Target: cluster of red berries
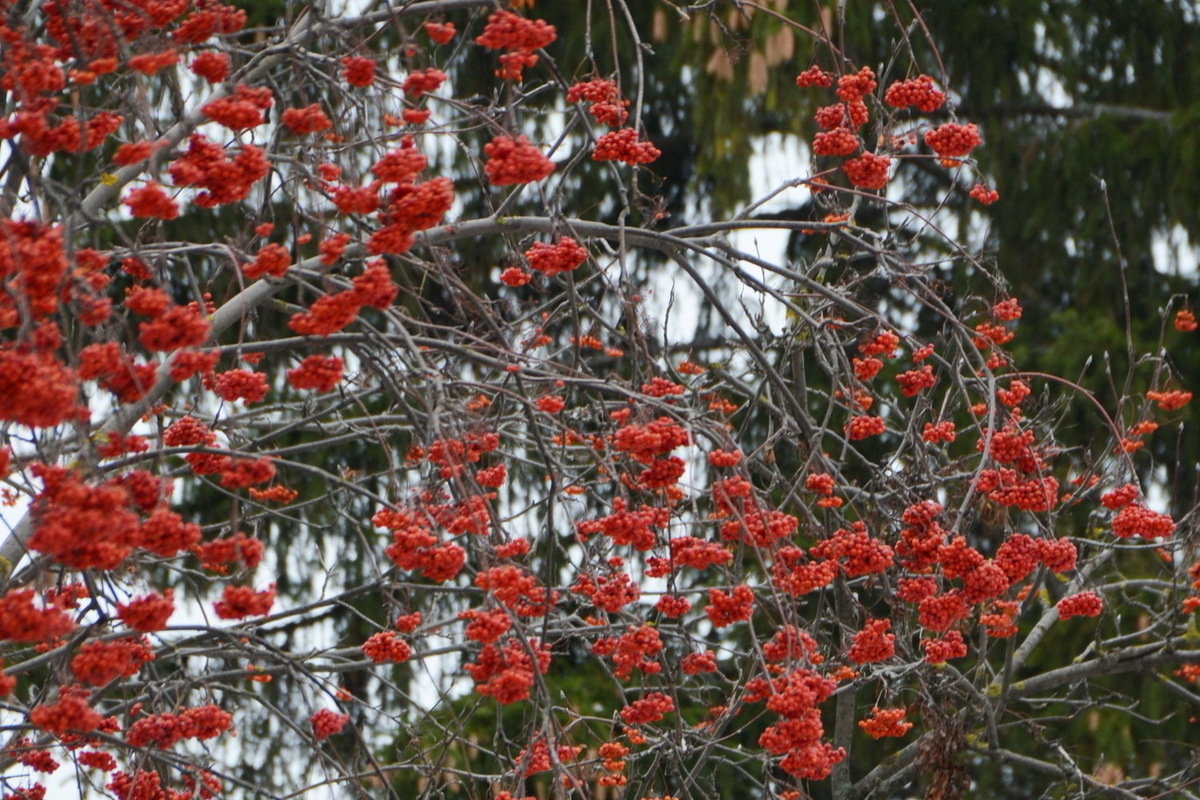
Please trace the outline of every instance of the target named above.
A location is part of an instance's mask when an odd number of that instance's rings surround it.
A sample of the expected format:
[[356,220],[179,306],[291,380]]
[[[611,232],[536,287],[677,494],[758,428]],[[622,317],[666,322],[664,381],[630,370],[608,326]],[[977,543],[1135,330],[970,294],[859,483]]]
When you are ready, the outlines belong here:
[[785,546],[776,553],[776,561],[772,568],[772,586],[792,596],[799,597],[831,584],[838,574],[838,565],[833,561],[809,561],[804,550],[793,546]]
[[[521,769],[521,773],[525,778],[540,772],[549,771],[552,767],[549,747],[545,736],[538,736],[529,747],[521,750],[516,759],[516,763]],[[555,755],[558,763],[562,764],[573,761],[584,748],[580,746],[574,746],[560,745],[555,748]],[[500,794],[508,794],[506,791]]]
[[351,86],[364,87],[369,86],[374,82],[376,65],[373,59],[365,57],[348,56],[341,59],[342,67],[342,76]]
[[602,79],[595,79],[577,83],[568,88],[567,100],[574,103],[585,101],[590,103],[589,112],[599,123],[615,128],[624,124],[628,117],[627,107],[630,101],[621,99],[619,89],[613,81]]
[[817,651],[817,643],[812,636],[792,625],[783,625],[776,633],[774,637],[762,646],[763,656],[765,660],[772,662],[786,661],[804,659],[815,665],[822,663],[824,659]]
[[606,133],[597,140],[592,156],[595,161],[618,161],[631,165],[651,163],[661,155],[661,151],[648,141],[639,141],[637,131],[631,128],[625,128]]
[[206,51],[197,55],[190,66],[190,70],[195,74],[211,84],[221,83],[228,76],[230,63],[228,55],[214,51]]
[[884,421],[881,417],[860,415],[851,417],[846,426],[846,433],[849,439],[855,441],[882,434],[886,429]]
[[1062,598],[1056,605],[1061,620],[1066,620],[1076,616],[1096,617],[1103,611],[1103,601],[1095,592],[1086,591]]
[[505,136],[498,136],[484,146],[484,152],[488,159],[485,165],[485,172],[490,183],[497,186],[531,183],[541,180],[554,171],[555,165],[535,146],[531,144],[525,136],[521,135],[515,139]]
[[587,250],[570,237],[563,237],[555,243],[537,242],[523,253],[531,268],[551,277],[560,273],[573,271],[586,261],[588,254]]
[[638,699],[622,708],[619,713],[623,721],[629,725],[638,725],[659,722],[666,714],[675,710],[674,702],[670,697],[660,692],[649,692],[645,697]]
[[961,633],[956,630],[952,630],[935,639],[921,639],[921,646],[926,654],[925,659],[927,663],[936,664],[943,663],[950,660],[964,657],[968,654],[968,649]]
[[1188,404],[1193,397],[1193,393],[1179,390],[1172,390],[1164,392],[1152,391],[1147,392],[1147,399],[1157,403],[1158,407],[1165,411],[1174,411],[1179,409]]
[[162,594],[152,593],[136,598],[127,603],[119,603],[117,607],[119,617],[123,623],[133,630],[145,633],[158,631],[163,629],[174,610],[173,590],[168,588]]
[[964,125],[953,123],[945,123],[937,128],[926,132],[924,136],[925,143],[940,157],[946,159],[965,157],[981,142],[977,126],[973,124]]
[[891,158],[873,153],[864,153],[858,157],[847,161],[843,164],[842,168],[846,175],[854,186],[869,190],[880,190],[887,184],[889,170],[892,162]]
[[1136,536],[1146,539],[1168,538],[1175,531],[1175,524],[1170,516],[1150,510],[1139,504],[1132,503],[1121,508],[1112,522],[1113,533],[1118,537],[1125,538]]
[[167,168],[176,186],[194,186],[203,189],[195,198],[196,206],[207,208],[240,201],[247,197],[253,184],[265,176],[271,167],[262,149],[244,143],[237,154],[230,158],[225,147],[210,141],[199,133],[191,135],[187,151]]
[[822,88],[828,88],[832,86],[833,79],[831,75],[815,65],[813,65],[796,77],[795,81],[797,86],[804,88],[815,86]]
[[331,391],[341,380],[343,376],[343,361],[337,356],[310,355],[301,361],[300,365],[286,372],[287,380],[292,387],[298,389],[311,389],[321,392]]
[[929,76],[921,74],[917,78],[895,82],[885,91],[884,102],[898,109],[903,109],[914,106],[923,112],[928,113],[936,110],[944,104],[946,97],[944,93],[934,88],[933,79]]
[[232,716],[215,705],[209,704],[186,709],[179,714],[166,713],[146,716],[136,721],[126,733],[126,743],[133,747],[146,747],[152,745],[159,749],[168,749],[181,740],[188,739],[206,740],[214,738],[232,727]]
[[502,67],[496,74],[504,80],[521,81],[524,67],[531,67],[537,64],[538,58],[532,51],[545,47],[557,38],[555,27],[540,20],[531,20],[504,10],[496,10],[489,16],[482,34],[475,39],[476,43],[487,48],[507,51],[500,59]]
[[846,656],[856,664],[874,663],[887,660],[893,656],[895,652],[894,642],[895,635],[887,632],[891,629],[891,621],[887,619],[872,619],[867,621],[862,629],[854,635],[852,644]]
[[710,542],[691,536],[673,537],[669,543],[672,561],[678,566],[703,570],[710,567],[727,563],[732,560],[732,553],[725,547],[715,542]]
[[310,721],[313,731],[314,739],[323,740],[341,731],[349,721],[349,716],[329,709],[320,709],[311,716]]
[[415,100],[420,98],[424,93],[436,91],[443,84],[448,76],[442,71],[434,67],[422,70],[414,70],[408,74],[402,84],[403,91]]
[[871,716],[858,722],[858,726],[875,739],[886,737],[903,737],[914,725],[905,720],[906,712],[905,708],[882,709],[873,706]]
[[783,720],[767,728],[759,738],[759,744],[770,753],[784,756],[779,765],[782,770],[795,777],[803,779],[820,780],[827,777],[833,765],[844,759],[846,754],[843,748],[835,749],[822,740],[824,730],[818,705],[830,697],[836,688],[835,682],[806,669],[796,669],[770,681],[760,677],[747,682],[745,702],[755,702],[766,699],[767,708],[783,717]]
[[239,586],[227,585],[223,592],[222,599],[214,604],[214,611],[220,619],[243,619],[247,617],[267,615],[274,603],[275,597],[274,585],[262,591],[255,591],[251,586]]
[[937,383],[931,365],[925,365],[920,369],[903,372],[895,378],[900,385],[903,395],[907,397],[914,397],[924,389],[934,387]]
[[868,357],[864,358],[852,357],[852,366],[856,377],[861,381],[866,382],[872,380],[882,369],[884,365],[883,361],[874,357]]
[[527,699],[535,679],[535,673],[544,674],[548,670],[551,658],[548,646],[535,639],[525,641],[514,637],[508,639],[500,649],[494,644],[487,644],[473,663],[465,664],[464,668],[476,683],[476,689],[481,695],[494,697],[501,704],[509,704]]
[[270,89],[266,87],[250,87],[238,83],[233,96],[220,97],[202,106],[200,110],[216,123],[235,131],[241,131],[256,127],[266,122],[263,113],[273,105],[274,100]]
[[1128,505],[1137,499],[1140,493],[1138,487],[1132,484],[1128,483],[1120,487],[1102,495],[1100,499],[1101,504],[1106,508],[1110,510],[1117,510]]
[[581,521],[576,526],[577,533],[584,537],[602,533],[618,545],[631,545],[640,552],[652,549],[657,544],[657,533],[655,529],[663,529],[669,524],[670,511],[666,508],[643,505],[638,510],[629,510],[626,501],[622,498],[617,498],[614,502],[613,513],[600,519]]
[[935,444],[941,442],[952,443],[956,438],[956,428],[953,422],[948,420],[938,423],[925,423],[922,435],[924,441]]
[[297,135],[301,135],[323,131],[333,126],[332,122],[322,109],[318,102],[302,108],[288,108],[282,113],[281,120],[284,125]]
[[941,595],[936,595],[923,599],[918,605],[918,614],[920,624],[927,629],[935,631],[944,631],[970,614],[970,607],[962,593],[958,590],[952,590]]
[[719,589],[709,589],[709,603],[704,610],[715,628],[725,627],[735,622],[749,619],[753,609],[754,601],[753,591],[748,586],[743,584],[733,588],[732,592],[727,593]]
[[629,678],[633,670],[637,669],[648,675],[658,674],[663,667],[657,659],[665,647],[657,628],[649,625],[632,626],[609,648],[602,648],[611,654],[615,667],[614,673],[618,678],[625,679]]
[[986,206],[995,203],[1000,199],[1000,195],[997,190],[988,188],[985,184],[975,184],[969,192],[969,196]]
[[136,218],[155,218],[167,220],[176,219],[179,215],[179,206],[163,189],[157,182],[150,182],[145,185],[131,190],[121,202],[129,208],[131,214]]
[[868,574],[881,574],[893,565],[894,553],[891,547],[870,536],[863,522],[855,520],[850,529],[839,529],[829,538],[814,545],[808,552],[811,557],[836,562],[847,577],[852,578]]
[[441,23],[431,21],[423,23],[422,27],[431,40],[437,44],[445,44],[452,40],[457,32],[455,24],[452,22]]
[[377,663],[390,662],[403,662],[411,658],[412,649],[403,639],[398,638],[394,631],[384,631],[372,635],[362,646],[363,653]]
[[708,457],[709,462],[712,466],[720,468],[730,468],[735,466],[740,463],[743,453],[739,450],[727,451],[719,449],[710,453]]
[[857,150],[860,144],[858,137],[847,127],[837,127],[832,130],[820,132],[815,135],[813,141],[813,151],[816,156],[849,156]]

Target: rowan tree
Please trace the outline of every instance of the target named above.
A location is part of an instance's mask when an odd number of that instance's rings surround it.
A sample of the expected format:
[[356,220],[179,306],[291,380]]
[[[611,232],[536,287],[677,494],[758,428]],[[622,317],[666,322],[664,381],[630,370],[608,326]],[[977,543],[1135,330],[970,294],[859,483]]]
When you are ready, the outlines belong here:
[[[872,19],[898,45],[887,65],[852,51],[832,14],[815,27],[780,3],[654,4],[651,28],[625,3],[577,4],[569,37],[532,2],[441,0],[346,8],[310,3],[274,24],[216,0],[52,0],[1,5],[5,220],[0,245],[0,471],[13,525],[0,545],[0,798],[411,797],[782,798],[963,797],[971,786],[997,797],[1190,797],[1200,773],[1192,745],[1200,664],[1193,614],[1200,606],[1194,510],[1167,493],[1146,437],[1180,427],[1192,394],[1168,355],[1195,335],[1195,317],[1177,298],[1162,296],[1155,347],[1134,355],[1110,403],[1064,373],[1023,368],[1016,356],[1024,302],[964,231],[1005,194],[976,159],[990,136],[948,84],[923,18]],[[682,222],[670,175],[655,171],[666,146],[645,125],[645,85],[674,14],[679,31],[762,32],[765,64],[813,119],[803,164],[772,159],[773,188],[726,214],[714,198],[696,197]],[[803,237],[811,251],[800,259],[754,247],[767,230]],[[761,210],[783,196],[824,208],[821,219],[771,218]],[[907,170],[937,175],[938,203],[913,198]],[[1112,730],[1151,741],[1113,747]]]

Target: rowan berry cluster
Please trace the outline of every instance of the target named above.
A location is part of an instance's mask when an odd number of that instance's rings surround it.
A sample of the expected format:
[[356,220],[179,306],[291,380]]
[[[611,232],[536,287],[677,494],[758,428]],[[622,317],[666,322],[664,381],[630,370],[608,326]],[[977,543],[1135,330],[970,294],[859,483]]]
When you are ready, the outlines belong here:
[[366,87],[374,84],[376,66],[375,61],[371,58],[356,56],[348,56],[341,59],[343,79],[350,85],[358,87]]
[[927,663],[936,664],[943,663],[950,660],[964,657],[968,654],[968,649],[961,633],[956,630],[949,630],[940,637],[935,639],[921,639],[921,646],[926,655],[925,659]]
[[509,637],[500,648],[493,644],[486,645],[473,663],[465,664],[464,668],[476,682],[476,689],[481,695],[494,697],[500,704],[509,704],[527,699],[535,680],[535,673],[544,674],[548,670],[551,658],[548,646],[533,639],[527,641],[516,637]]
[[592,156],[595,161],[618,161],[631,165],[651,163],[661,155],[661,151],[648,141],[638,141],[638,132],[630,127],[606,133],[597,139]]
[[692,608],[692,604],[686,598],[676,595],[663,595],[655,604],[655,608],[664,616],[670,618],[679,618],[683,616]]
[[1114,535],[1123,539],[1136,536],[1149,540],[1170,537],[1175,529],[1175,523],[1169,515],[1158,513],[1146,508],[1140,504],[1130,503],[1121,508],[1111,523]]
[[614,673],[618,678],[628,679],[635,668],[647,675],[658,674],[663,667],[657,659],[664,649],[664,644],[658,631],[655,627],[647,625],[636,625],[631,627],[615,641],[611,639],[598,640],[594,652],[604,655],[611,655],[615,666]]
[[[522,749],[516,757],[515,762],[523,776],[527,777],[541,772],[548,771],[552,768],[549,746],[546,737],[539,735],[528,748]],[[574,746],[560,745],[555,748],[555,755],[558,763],[562,764],[574,761],[583,748],[582,746]]]
[[962,125],[952,122],[948,122],[930,131],[925,131],[925,143],[944,160],[961,158],[969,155],[982,141],[979,137],[979,128],[974,124]]
[[315,712],[310,719],[314,738],[319,741],[326,739],[342,731],[350,720],[348,715],[322,708]]
[[410,659],[412,652],[411,647],[402,639],[398,638],[394,631],[382,631],[371,636],[362,646],[362,650],[365,655],[377,663],[390,662],[400,663]]
[[784,756],[778,766],[785,772],[800,779],[821,780],[827,777],[833,765],[844,759],[846,754],[843,748],[834,749],[827,743],[821,741],[824,731],[818,705],[828,699],[836,688],[835,682],[806,669],[796,669],[770,681],[760,677],[747,682],[745,702],[757,702],[765,699],[767,708],[783,717],[782,721],[768,727],[759,738],[759,744],[770,753]]
[[675,711],[675,704],[670,697],[660,692],[649,692],[646,696],[632,702],[621,709],[619,715],[627,725],[639,725],[648,724],[660,721],[666,714]]
[[882,369],[884,365],[883,361],[874,357],[859,358],[855,356],[852,360],[852,366],[856,377],[861,381],[866,382],[872,380]]
[[287,380],[292,387],[298,389],[311,389],[321,392],[332,391],[343,378],[343,360],[336,356],[325,356],[313,354],[304,358],[298,366],[286,372]]
[[57,700],[51,703],[43,702],[33,708],[29,713],[29,720],[31,724],[61,739],[67,737],[69,733],[82,734],[88,733],[100,727],[104,720],[101,714],[92,709],[88,702],[88,691],[82,687],[68,687],[61,688]]
[[235,131],[249,130],[266,122],[263,113],[273,105],[274,100],[270,89],[265,87],[256,88],[238,84],[235,88],[234,95],[215,99],[202,106],[200,110],[216,123]]
[[531,268],[551,277],[560,273],[573,271],[587,260],[587,250],[570,237],[563,237],[553,244],[542,242],[535,242],[524,254]]
[[937,381],[933,374],[932,365],[926,365],[918,370],[910,370],[897,375],[896,380],[900,384],[902,392],[906,397],[914,397],[924,389],[936,387]]
[[838,573],[838,564],[828,561],[809,561],[804,551],[797,547],[788,546],[780,549],[776,554],[776,560],[772,568],[772,586],[792,596],[802,596],[832,583]]
[[578,523],[576,527],[577,533],[584,537],[599,534],[603,534],[619,545],[631,545],[639,551],[646,551],[656,547],[658,531],[666,528],[670,520],[670,511],[665,508],[642,505],[636,510],[629,510],[626,501],[622,498],[616,498],[613,505],[613,513],[597,520],[589,520]]
[[847,127],[837,127],[832,130],[816,133],[813,139],[813,154],[820,156],[849,156],[858,149],[860,142],[856,134]]
[[1186,309],[1180,309],[1176,314],[1173,321],[1174,329],[1184,332],[1191,332],[1200,327],[1193,312]]
[[1120,487],[1106,493],[1101,496],[1100,501],[1103,506],[1110,510],[1118,510],[1134,502],[1138,497],[1140,492],[1137,486],[1127,483]]
[[904,109],[914,105],[921,111],[927,113],[937,110],[944,104],[946,98],[944,93],[934,88],[933,79],[929,76],[921,74],[917,78],[901,81],[897,81],[888,87],[884,95],[884,102],[898,109]]
[[528,139],[523,135],[515,139],[505,136],[498,136],[484,146],[484,152],[488,159],[485,165],[485,172],[490,183],[497,186],[532,183],[541,180],[554,171],[555,165],[535,146],[529,143]]
[[260,563],[264,553],[264,546],[261,540],[247,536],[239,530],[232,536],[218,538],[202,544],[194,545],[191,549],[201,563],[201,568],[224,575],[229,573],[229,566],[235,566],[246,569],[254,569]]
[[219,83],[229,76],[229,56],[224,53],[218,53],[211,50],[201,53],[193,60],[190,68],[192,72],[210,83]]
[[842,166],[843,171],[854,186],[869,190],[880,190],[886,185],[892,161],[890,157],[869,153],[864,153],[858,157],[844,162]]
[[121,202],[129,208],[131,214],[136,218],[155,218],[167,220],[172,220],[179,216],[179,206],[163,189],[157,182],[150,182],[145,185],[131,190]]
[[861,440],[884,433],[886,429],[884,421],[881,417],[860,415],[851,417],[846,426],[846,433],[849,439],[853,441]]
[[995,189],[988,188],[986,185],[980,183],[973,186],[969,192],[969,196],[986,206],[997,202],[1000,198],[999,192]]
[[557,38],[556,29],[542,20],[530,20],[504,10],[496,10],[489,16],[482,34],[475,39],[476,43],[487,48],[508,51],[500,57],[501,69],[495,74],[505,80],[521,81],[524,67],[536,66],[539,58],[532,51],[545,47]]
[[813,637],[791,625],[783,625],[776,633],[771,640],[762,645],[763,658],[770,662],[790,661],[803,659],[814,665],[822,663],[824,659],[817,651],[817,642]]
[[226,148],[210,141],[200,133],[191,135],[186,153],[169,165],[168,170],[175,185],[187,187],[193,186],[203,189],[194,199],[197,206],[207,208],[240,201],[247,197],[253,184],[265,177],[269,170],[269,164],[263,151],[254,145],[244,144],[232,159],[228,156]]
[[970,606],[960,590],[951,590],[946,593],[925,598],[918,605],[918,615],[920,624],[927,629],[934,631],[945,631],[958,622],[967,618],[970,613]]
[[1148,400],[1155,402],[1159,408],[1165,411],[1174,411],[1183,407],[1189,403],[1194,395],[1190,392],[1176,390],[1162,392],[1154,391],[1149,391],[1146,395]]
[[828,88],[832,86],[833,80],[832,76],[814,64],[796,77],[795,81],[797,86],[804,88],[814,86],[822,88]]
[[814,545],[808,552],[811,557],[837,563],[848,579],[868,574],[878,574],[885,571],[893,565],[894,552],[891,547],[870,536],[863,522],[855,521],[850,529],[839,529],[829,538]]
[[1094,592],[1086,591],[1062,598],[1056,605],[1061,620],[1066,620],[1076,616],[1096,617],[1103,611],[1103,600]]
[[132,630],[144,633],[156,632],[165,628],[167,622],[174,611],[173,590],[168,587],[162,594],[152,593],[136,598],[127,603],[120,603],[117,607],[119,619]]
[[302,108],[289,108],[283,111],[281,118],[282,123],[295,134],[302,135],[323,131],[332,127],[332,122],[322,109],[319,103],[314,103]]
[[671,538],[669,544],[671,559],[674,565],[702,570],[728,563],[733,559],[732,553],[725,547],[715,542],[708,542],[698,538],[689,536]]
[[420,98],[425,93],[436,91],[445,81],[447,77],[445,73],[434,67],[421,70],[414,70],[408,74],[402,84],[403,91],[415,100]]
[[273,585],[262,591],[255,591],[251,586],[239,586],[227,585],[223,591],[222,599],[214,603],[214,611],[220,619],[243,619],[253,616],[262,616],[268,614],[275,601],[275,590]]
[[924,441],[935,444],[940,442],[951,443],[956,439],[956,429],[955,424],[951,421],[947,420],[937,423],[925,423],[922,435]]
[[438,22],[429,21],[422,24],[425,32],[433,42],[440,45],[446,44],[452,40],[457,32],[455,24],[451,22],[438,23]]
[[735,587],[728,593],[719,589],[710,589],[708,593],[709,601],[705,609],[706,614],[715,628],[725,627],[736,622],[749,619],[753,610],[754,602],[754,594],[750,587],[743,584]]
[[905,721],[906,709],[902,708],[882,709],[873,706],[871,716],[858,722],[858,726],[875,739],[886,737],[902,737],[913,727],[913,723]]
[[847,657],[856,664],[874,663],[887,660],[895,654],[895,635],[887,632],[891,629],[891,621],[887,619],[871,619],[866,622],[861,630],[853,636],[852,645],[847,653]]

